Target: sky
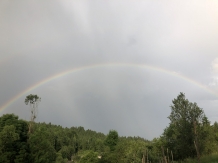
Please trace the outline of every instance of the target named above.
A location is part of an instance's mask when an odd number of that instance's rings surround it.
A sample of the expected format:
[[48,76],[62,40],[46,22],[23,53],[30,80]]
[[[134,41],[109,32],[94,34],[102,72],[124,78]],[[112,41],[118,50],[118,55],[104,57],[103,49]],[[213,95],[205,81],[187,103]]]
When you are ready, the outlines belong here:
[[212,123],[218,120],[218,30],[218,0],[186,0],[182,1],[176,0],[166,0],[162,1],[152,0],[116,0],[104,1],[98,0],[90,1],[81,0],[77,1],[65,0],[32,1],[28,0],[15,1],[1,0],[0,5],[0,115],[13,113],[26,120],[30,120],[30,108],[23,102],[28,94],[36,94],[42,98],[38,108],[37,122],[49,122],[67,127],[79,126],[106,134],[112,129],[117,130],[120,136],[139,136],[149,140],[160,136],[169,124],[168,116],[170,115],[172,102],[181,92],[185,93],[187,99],[191,102],[196,102]]

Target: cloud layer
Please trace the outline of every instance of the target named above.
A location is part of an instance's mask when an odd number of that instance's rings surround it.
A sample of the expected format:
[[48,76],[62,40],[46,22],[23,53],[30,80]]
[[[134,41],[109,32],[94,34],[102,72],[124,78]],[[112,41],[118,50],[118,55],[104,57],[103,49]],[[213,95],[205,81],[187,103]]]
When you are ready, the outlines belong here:
[[[106,133],[111,129],[116,129],[120,135],[140,136],[149,139],[159,136],[170,121],[166,118],[170,113],[171,102],[180,92],[184,92],[191,102],[196,102],[204,109],[206,114],[212,122],[217,121],[216,109],[218,97],[218,51],[217,47],[218,35],[218,14],[217,10],[218,2],[214,1],[164,1],[160,2],[152,1],[94,1],[58,1],[54,0],[50,1],[36,2],[23,0],[18,2],[0,1],[0,73],[1,77],[0,84],[1,91],[0,96],[0,107],[25,90],[50,77],[68,70],[81,68],[85,66],[111,64],[110,66],[92,68],[74,72],[46,83],[20,97],[4,110],[0,114],[11,113],[17,114],[24,119],[29,119],[29,109],[24,103],[25,96],[31,93],[39,95],[42,99],[40,104],[38,121],[44,121],[67,126],[83,126],[97,131]],[[128,65],[149,65],[156,68],[142,68],[135,66],[112,66],[116,63],[118,65],[124,63]]]

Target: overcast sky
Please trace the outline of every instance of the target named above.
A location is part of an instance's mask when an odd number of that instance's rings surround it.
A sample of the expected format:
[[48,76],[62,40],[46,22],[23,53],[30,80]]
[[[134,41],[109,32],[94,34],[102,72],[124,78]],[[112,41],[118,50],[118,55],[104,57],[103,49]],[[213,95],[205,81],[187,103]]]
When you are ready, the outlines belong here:
[[[139,136],[150,140],[161,135],[164,129],[169,123],[168,117],[170,113],[172,101],[180,92],[184,92],[190,102],[195,102],[203,109],[211,122],[218,121],[218,38],[218,0],[166,0],[162,1],[154,0],[141,0],[127,1],[115,0],[105,1],[99,0],[89,1],[77,0],[79,1],[63,0],[38,1],[24,0],[16,1],[0,0],[0,7],[0,116],[7,113],[14,113],[23,119],[30,120],[30,111],[23,101],[28,94],[36,94],[42,98],[38,108],[38,116],[37,121],[58,124],[68,127],[75,126],[82,126],[86,129],[90,129],[107,134],[110,129],[116,129],[121,136]],[[73,70],[70,73],[57,77],[29,90],[36,84],[69,70]],[[7,105],[14,97],[18,97],[11,104]]]

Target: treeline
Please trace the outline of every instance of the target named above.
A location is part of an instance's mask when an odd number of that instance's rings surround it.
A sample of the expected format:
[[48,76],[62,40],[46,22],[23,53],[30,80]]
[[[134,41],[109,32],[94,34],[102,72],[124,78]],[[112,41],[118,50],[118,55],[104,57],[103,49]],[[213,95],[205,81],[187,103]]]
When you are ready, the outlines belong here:
[[140,162],[143,154],[147,146],[149,146],[150,142],[139,137],[119,137],[117,131],[111,130],[108,135],[90,130],[86,130],[82,127],[63,128],[62,126],[43,123],[34,123],[31,133],[28,133],[28,124],[29,122],[19,119],[19,117],[13,114],[7,114],[0,117],[0,163],[55,163],[78,162],[84,163],[91,162],[99,163],[102,162],[106,163],[113,162]]
[[[26,121],[19,119],[19,117],[13,114],[7,114],[0,117],[0,163],[65,163],[69,162],[84,163],[160,163],[181,162],[188,159],[193,159],[199,162],[208,155],[213,154],[218,152],[218,122],[211,125],[202,108],[198,107],[196,103],[189,102],[185,97],[185,94],[181,93],[172,101],[171,112],[169,116],[170,121],[169,126],[165,128],[163,133],[159,138],[155,138],[151,141],[149,141],[139,137],[120,137],[117,131],[111,129],[107,135],[90,130],[86,130],[82,127],[78,127],[64,128],[60,125],[56,125],[43,123],[36,123],[33,121]],[[214,160],[217,155],[213,155]]]

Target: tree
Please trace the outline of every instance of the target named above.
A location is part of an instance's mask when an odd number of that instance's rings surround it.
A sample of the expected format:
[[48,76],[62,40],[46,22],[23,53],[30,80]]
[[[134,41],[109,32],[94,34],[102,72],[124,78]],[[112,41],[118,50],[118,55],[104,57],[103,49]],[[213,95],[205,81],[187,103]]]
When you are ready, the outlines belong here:
[[[28,157],[29,159],[29,155],[28,142],[27,144],[28,137],[27,135],[28,131],[28,127],[27,122],[23,120],[19,120],[18,117],[13,114],[7,114],[0,117],[0,138],[2,143],[0,143],[0,148],[2,147],[0,154],[2,152],[4,153],[0,155],[0,162],[6,162],[5,160],[3,161],[3,157],[8,158],[6,157],[10,157],[10,159],[6,159],[13,163],[27,163],[29,162]],[[17,139],[15,135],[18,135],[19,139]],[[16,139],[14,142],[13,139],[16,138]]]
[[105,143],[108,147],[109,146],[111,151],[114,151],[115,149],[116,144],[117,146],[118,140],[118,132],[114,130],[110,130],[109,133],[106,138]]
[[30,154],[30,161],[28,162],[41,163],[50,163],[55,162],[56,158],[56,152],[53,145],[51,143],[51,139],[50,141],[51,135],[50,137],[51,133],[47,131],[47,129],[43,127],[39,128],[40,127],[36,128],[35,132],[33,133],[29,136],[29,140]]
[[146,143],[140,140],[134,140],[123,139],[125,140],[120,140],[116,147],[115,151],[113,151],[117,154],[117,158],[118,162],[125,162],[123,163],[130,162],[141,162],[142,157],[144,152],[146,149]]
[[86,151],[87,153],[80,159],[80,163],[98,163],[99,162],[98,153],[91,150],[90,151]]
[[65,159],[63,158],[61,153],[59,152],[55,154],[57,155],[55,163],[64,163],[68,162],[68,159],[66,157]]
[[15,141],[19,139],[19,135],[15,132],[15,127],[12,125],[8,125],[3,128],[3,129],[0,133],[0,162],[5,162],[5,163],[9,162],[7,163],[13,162],[14,159],[16,155],[16,150],[14,148],[16,142]]
[[35,95],[29,94],[31,95],[26,96],[25,103],[27,105],[29,104],[30,105],[31,113],[31,117],[29,125],[29,133],[32,133],[33,131],[33,124],[37,116],[37,112],[38,104],[41,100],[41,98],[36,95]]
[[170,121],[170,125],[165,130],[163,136],[165,140],[166,144],[167,147],[174,152],[176,158],[179,159],[184,159],[188,157],[194,157],[198,152],[198,156],[202,153],[205,145],[204,140],[207,139],[203,136],[203,127],[207,123],[204,123],[207,119],[204,113],[203,109],[199,108],[196,103],[192,103],[187,100],[184,93],[180,93],[177,97],[177,98],[172,101],[173,105],[171,105],[171,113],[169,117]]

